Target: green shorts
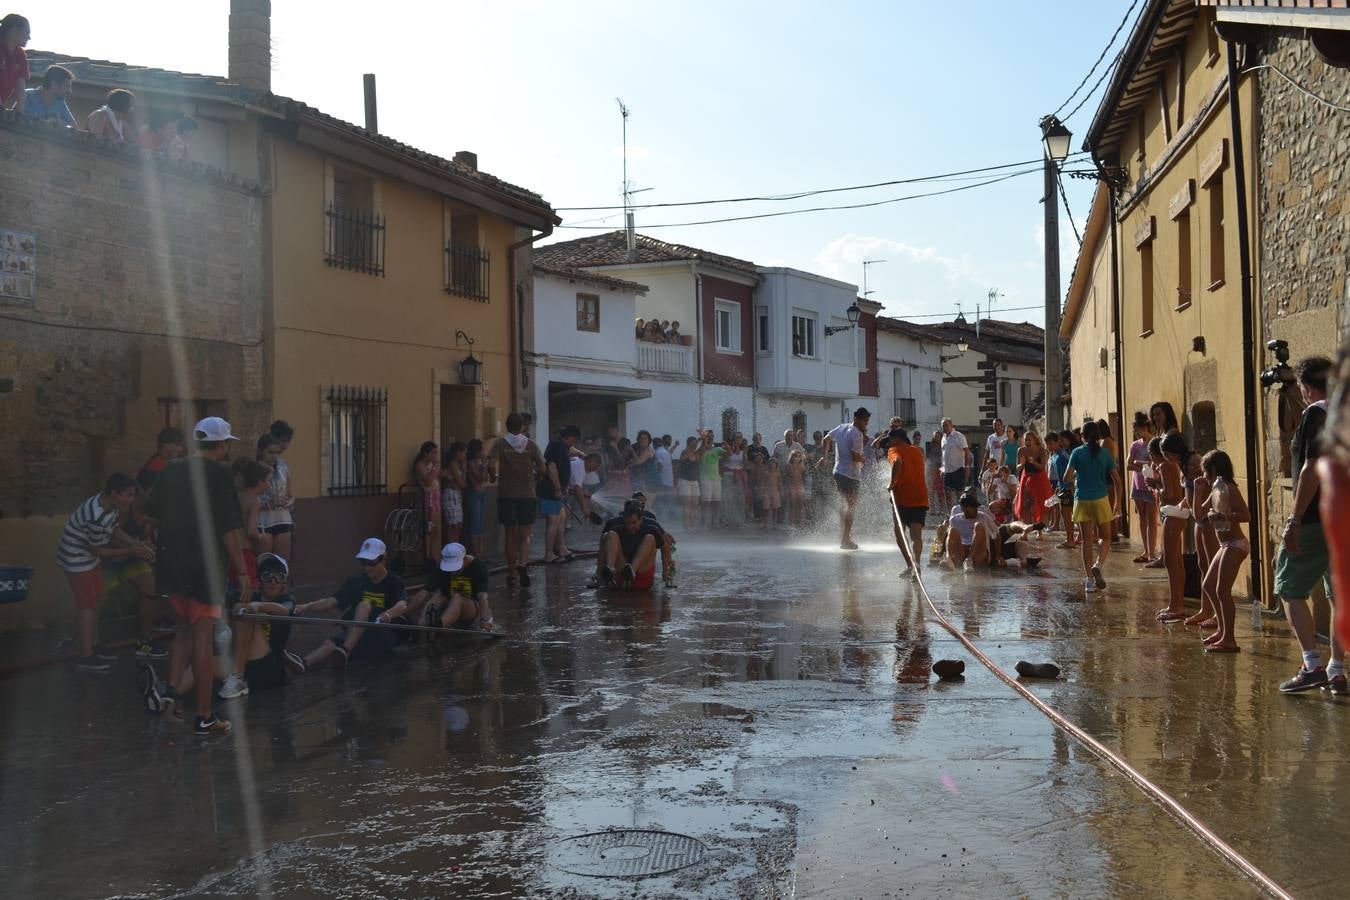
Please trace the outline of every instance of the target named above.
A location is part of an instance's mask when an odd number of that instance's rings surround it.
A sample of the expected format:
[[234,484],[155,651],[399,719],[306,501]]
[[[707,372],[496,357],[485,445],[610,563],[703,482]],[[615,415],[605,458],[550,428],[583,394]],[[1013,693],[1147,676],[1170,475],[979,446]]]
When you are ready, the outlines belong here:
[[1297,540],[1299,551],[1296,555],[1289,553],[1281,543],[1276,555],[1274,573],[1274,589],[1276,594],[1284,599],[1301,600],[1309,597],[1317,581],[1321,578],[1327,597],[1332,596],[1329,568],[1330,561],[1324,533],[1320,523],[1304,523],[1298,527]]

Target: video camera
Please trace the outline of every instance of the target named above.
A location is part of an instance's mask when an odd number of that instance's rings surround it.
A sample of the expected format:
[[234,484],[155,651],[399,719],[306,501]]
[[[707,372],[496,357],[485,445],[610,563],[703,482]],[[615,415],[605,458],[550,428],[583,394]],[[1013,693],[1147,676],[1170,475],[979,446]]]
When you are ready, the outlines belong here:
[[1294,378],[1292,369],[1288,364],[1290,357],[1289,349],[1287,341],[1275,339],[1266,343],[1266,349],[1275,355],[1276,363],[1259,373],[1259,379],[1263,389],[1291,382]]

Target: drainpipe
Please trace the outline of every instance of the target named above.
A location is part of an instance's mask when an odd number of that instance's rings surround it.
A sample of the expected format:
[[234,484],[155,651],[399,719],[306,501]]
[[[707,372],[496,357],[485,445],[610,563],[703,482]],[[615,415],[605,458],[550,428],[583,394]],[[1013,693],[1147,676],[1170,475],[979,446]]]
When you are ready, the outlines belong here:
[[523,287],[517,284],[516,271],[516,255],[518,250],[551,235],[553,231],[553,223],[547,223],[542,233],[512,243],[507,247],[508,285],[514,301],[508,305],[511,311],[510,332],[511,346],[515,347],[519,360],[519,369],[512,372],[510,393],[511,405],[510,411],[521,411],[524,389],[530,383],[526,364],[525,341],[523,320],[524,316],[525,293]]
[[[1249,229],[1244,147],[1239,96],[1239,71],[1237,42],[1227,41],[1228,94],[1237,212],[1241,301],[1242,305],[1244,405],[1255,410],[1261,402],[1256,383],[1255,320],[1249,238]],[[1261,522],[1260,540],[1252,540],[1249,567],[1251,595],[1264,605],[1266,601],[1266,580],[1264,576],[1265,523]],[[1255,429],[1246,427],[1245,432],[1246,472],[1249,498],[1256,499],[1261,481],[1259,477],[1257,436]],[[1257,529],[1251,528],[1255,538]]]
[[[1125,439],[1127,423],[1124,400],[1123,321],[1122,299],[1120,289],[1117,194],[1112,182],[1108,181],[1111,257],[1112,298],[1114,342],[1116,369],[1116,401],[1120,434],[1117,443],[1118,450],[1128,446]],[[1129,506],[1128,497],[1122,497],[1121,518],[1125,533],[1129,535]],[[1117,460],[1118,470],[1123,471],[1123,460]]]

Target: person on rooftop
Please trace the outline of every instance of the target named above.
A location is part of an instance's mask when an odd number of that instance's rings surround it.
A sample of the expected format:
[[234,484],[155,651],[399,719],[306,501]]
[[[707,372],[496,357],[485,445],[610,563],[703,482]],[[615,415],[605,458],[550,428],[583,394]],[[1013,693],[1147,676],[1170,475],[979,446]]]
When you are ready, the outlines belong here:
[[78,124],[66,101],[73,82],[73,74],[67,69],[58,65],[52,65],[44,73],[42,86],[26,89],[24,114],[32,119],[42,121],[50,120],[71,128],[78,129]]
[[119,88],[109,91],[105,99],[105,104],[92,112],[86,120],[86,129],[94,135],[107,138],[115,143],[134,143],[136,139],[134,120],[134,110],[135,96],[131,91]]
[[31,36],[30,24],[24,16],[11,13],[0,19],[0,109],[14,108],[18,113],[25,113],[27,80],[30,76],[28,61],[24,48]]

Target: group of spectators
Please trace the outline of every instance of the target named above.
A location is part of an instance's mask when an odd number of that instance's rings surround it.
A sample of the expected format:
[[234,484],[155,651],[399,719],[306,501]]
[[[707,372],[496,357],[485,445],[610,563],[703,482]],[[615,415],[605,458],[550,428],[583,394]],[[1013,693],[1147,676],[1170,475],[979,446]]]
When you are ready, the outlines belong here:
[[635,319],[635,335],[638,340],[643,341],[661,343],[682,343],[683,337],[680,332],[680,325],[678,321],[670,321],[654,319],[646,320],[640,317]]
[[187,159],[200,124],[190,116],[167,110],[151,110],[147,123],[139,124],[136,117],[136,98],[133,92],[119,88],[108,92],[102,105],[88,114],[82,128],[67,102],[75,79],[72,72],[61,65],[51,65],[45,71],[40,85],[28,86],[31,76],[25,49],[31,35],[30,25],[26,17],[10,13],[0,20],[0,109],[11,109],[33,120],[53,121],[64,127],[87,131],[115,143],[132,144],[153,152],[162,152],[174,159]]

